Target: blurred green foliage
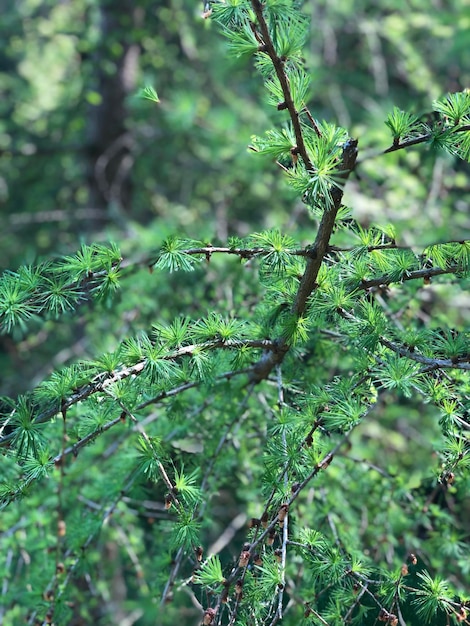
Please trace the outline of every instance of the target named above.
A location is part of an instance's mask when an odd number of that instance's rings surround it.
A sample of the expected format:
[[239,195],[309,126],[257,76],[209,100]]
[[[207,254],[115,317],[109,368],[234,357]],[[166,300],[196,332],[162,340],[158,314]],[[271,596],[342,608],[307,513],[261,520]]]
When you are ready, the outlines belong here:
[[[284,430],[291,436],[289,455],[299,445],[294,433],[305,428],[302,395],[307,388],[348,398],[349,389],[337,389],[339,378],[354,370],[348,350],[320,333],[338,305],[349,307],[341,291],[317,306],[324,318],[304,320],[312,343],[287,356],[283,381],[294,409],[286,416],[274,408],[269,382],[246,397],[246,380],[228,380],[215,389],[210,385],[218,374],[252,364],[253,352],[220,353],[213,363],[197,352],[185,361],[182,373],[164,367],[157,353],[148,376],[148,393],[128,378],[111,383],[108,394],[76,405],[65,440],[60,419],[35,425],[33,407],[54,393],[59,411],[62,401],[93,376],[151,354],[140,333],[160,332],[176,318],[205,319],[207,327],[191,326],[191,337],[209,341],[211,328],[221,329],[210,313],[239,318],[256,311],[252,331],[264,340],[266,308],[278,306],[272,326],[283,323],[283,303],[292,295],[287,287],[268,293],[265,310],[258,304],[270,284],[277,255],[266,261],[199,256],[193,273],[150,271],[163,242],[174,235],[213,246],[275,227],[296,241],[278,245],[301,248],[313,241],[317,225],[270,156],[255,155],[248,147],[289,116],[274,109],[249,56],[229,54],[229,43],[212,20],[201,18],[203,3],[114,0],[19,0],[7,2],[0,21],[0,266],[11,271],[58,256],[30,288],[34,296],[52,278],[60,287],[61,273],[48,273],[68,254],[69,266],[82,243],[117,241],[122,258],[118,293],[106,288],[97,300],[72,291],[53,301],[34,300],[35,313],[24,327],[0,337],[2,415],[11,411],[10,399],[36,388],[33,404],[24,398],[15,426],[31,434],[15,444],[22,454],[45,430],[52,451],[89,436],[90,442],[65,469],[53,468],[54,458],[35,456],[19,468],[13,453],[2,457],[2,497],[15,501],[2,512],[0,576],[5,594],[4,624],[46,619],[58,559],[46,558],[55,548],[61,553],[71,590],[69,600],[55,602],[55,624],[197,624],[210,596],[180,582],[192,577],[190,559],[182,565],[170,604],[158,607],[178,547],[199,537],[207,553],[222,538],[220,554],[224,576],[240,556],[248,517],[258,518],[264,505],[254,485],[275,480],[278,449],[267,444]],[[341,125],[360,142],[359,166],[349,181],[345,201],[362,228],[394,226],[396,241],[433,256],[432,244],[470,238],[468,165],[451,154],[421,146],[372,158],[392,144],[390,129],[385,122],[395,107],[406,110],[424,124],[433,123],[433,101],[470,86],[469,15],[466,0],[394,2],[315,0],[299,8],[311,21],[304,56],[311,80],[306,103],[317,119]],[[304,575],[314,603],[316,586],[351,566],[336,549],[335,532],[356,558],[372,562],[389,574],[389,597],[380,597],[383,605],[398,594],[401,564],[412,551],[420,557],[407,585],[429,584],[418,575],[425,569],[450,580],[461,595],[468,594],[470,517],[468,471],[445,491],[437,480],[463,451],[451,450],[441,436],[459,410],[436,400],[440,390],[426,390],[435,402],[425,403],[412,384],[394,388],[394,377],[405,380],[401,359],[389,360],[389,378],[380,381],[389,390],[351,435],[347,448],[326,471],[327,481],[300,498],[290,526],[297,531],[316,523],[327,539],[308,555],[318,574],[310,580],[294,549],[288,583],[294,591]],[[462,350],[442,328],[468,329],[468,278],[433,284],[428,290],[410,280],[382,295],[386,315],[399,321],[405,345],[425,345],[422,336],[404,336],[415,323],[430,332],[444,359]],[[186,501],[198,507],[200,481],[211,498],[196,525],[165,510],[166,484],[154,481],[156,448]],[[350,274],[333,273],[338,281],[357,280],[387,266],[379,251],[362,266],[352,258]],[[144,405],[170,386],[185,385],[192,375],[205,382],[154,407]],[[442,390],[468,400],[468,378],[462,373],[451,380],[442,379]],[[286,615],[285,624],[319,623],[306,613],[304,595]],[[123,400],[145,422],[152,439],[135,442],[140,430],[118,402]],[[213,561],[198,577],[219,592],[219,562]],[[363,624],[375,624],[378,608],[365,594]],[[351,232],[339,227],[331,242],[338,247],[351,245]],[[311,463],[319,463],[328,450],[324,441],[313,442]],[[327,428],[336,429],[345,419],[340,407],[326,416]],[[277,566],[266,559],[264,583],[276,585]],[[401,272],[416,270],[416,255],[400,257]],[[159,104],[138,97],[148,84],[158,92]],[[115,116],[115,134],[107,134],[103,120]],[[374,386],[360,388],[360,400],[376,395]],[[295,260],[289,270],[292,285],[301,269]],[[430,623],[446,624],[439,606]],[[330,332],[342,333],[346,324],[335,319]],[[255,575],[246,581],[247,594],[256,592]],[[67,530],[62,539],[56,523],[66,517]],[[357,231],[354,246],[372,245]],[[424,620],[430,607],[416,601]],[[218,451],[224,432],[231,444]],[[407,624],[416,625],[411,611],[403,616]],[[90,271],[112,271],[107,263]],[[273,245],[271,233],[259,245]],[[261,454],[264,441],[271,466]],[[60,491],[60,480],[74,487]],[[330,603],[328,620],[337,620]],[[364,372],[372,366],[364,355]],[[75,314],[66,311],[81,302]]]

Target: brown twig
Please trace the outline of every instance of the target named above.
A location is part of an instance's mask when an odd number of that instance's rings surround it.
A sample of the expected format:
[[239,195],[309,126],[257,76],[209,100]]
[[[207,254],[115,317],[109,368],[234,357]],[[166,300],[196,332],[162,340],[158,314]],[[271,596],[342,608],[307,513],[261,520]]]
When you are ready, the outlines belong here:
[[[361,165],[364,161],[393,152],[415,146],[429,141],[434,137],[433,133],[427,133],[404,141],[393,144],[387,149],[369,153],[361,159],[357,161],[357,166]],[[470,125],[465,125],[454,129],[454,133],[466,132],[470,131]],[[452,129],[446,128],[443,129],[443,133]]]
[[263,12],[263,6],[260,0],[251,0],[251,5],[256,16],[259,29],[265,49],[271,60],[284,95],[284,104],[289,113],[296,138],[298,152],[302,159],[307,170],[313,170],[313,165],[307,152],[303,136],[299,118],[299,114],[295,107],[291,92],[288,78],[284,68],[284,61],[277,55]]
[[[98,374],[92,381],[83,385],[62,401],[61,408],[55,407],[45,410],[35,418],[34,423],[39,424],[49,421],[61,410],[67,410],[72,406],[99,392],[105,392],[107,387],[115,383],[133,376],[137,376],[143,373],[148,361],[144,359],[131,366],[124,366],[109,373]],[[190,356],[195,350],[230,349],[238,349],[244,347],[267,349],[275,348],[275,342],[268,340],[240,340],[230,341],[217,340],[185,346],[162,357],[166,360],[176,360],[184,356]],[[14,436],[14,432],[0,438],[0,448],[7,445]],[[171,396],[171,392],[164,392],[160,397]],[[251,373],[253,368],[248,368],[244,373]],[[230,372],[221,376],[226,378],[230,376]]]
[[[302,277],[291,311],[292,315],[299,317],[305,312],[308,299],[317,286],[316,280],[324,258],[327,253],[329,242],[333,229],[337,213],[340,207],[343,194],[343,186],[335,186],[331,193],[332,199],[332,205],[330,209],[325,209],[322,217],[314,244],[309,250],[306,268]],[[284,338],[280,338],[269,351],[265,352],[254,368],[252,380],[257,383],[268,377],[274,367],[281,363],[290,348],[288,341]],[[344,145],[342,159],[338,169],[340,173],[339,178],[344,184],[353,168],[357,157],[357,140],[351,139]]]
[[380,343],[399,355],[421,364],[428,366],[433,369],[440,369],[442,368],[451,369],[470,370],[470,363],[468,355],[465,356],[465,360],[461,359],[447,359],[427,357],[393,343],[381,336]]

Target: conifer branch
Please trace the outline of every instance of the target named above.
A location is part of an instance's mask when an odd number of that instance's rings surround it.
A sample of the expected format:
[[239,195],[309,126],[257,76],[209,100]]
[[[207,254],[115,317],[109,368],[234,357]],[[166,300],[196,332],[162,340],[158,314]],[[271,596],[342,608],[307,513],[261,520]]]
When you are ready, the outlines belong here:
[[[402,142],[397,143],[384,150],[381,154],[385,154],[417,145],[428,142],[436,136],[435,133],[430,132],[411,139],[406,140]],[[464,125],[453,129],[452,128],[453,132],[458,133],[470,131],[470,125]],[[446,128],[442,130],[442,135],[446,132],[451,129]]]
[[[327,253],[330,239],[334,226],[337,213],[341,205],[343,194],[343,186],[338,185],[331,192],[333,203],[331,209],[325,209],[319,227],[315,241],[309,252],[306,268],[302,277],[291,311],[294,316],[299,317],[305,312],[308,299],[317,286],[316,280],[324,258]],[[252,381],[259,382],[268,377],[274,367],[281,363],[290,348],[288,341],[282,338],[269,350],[265,352],[263,356],[256,365],[253,374]],[[357,156],[357,140],[350,138],[343,147],[342,159],[338,169],[340,173],[339,177],[343,185],[354,168]]]
[[[112,372],[97,375],[90,383],[86,383],[62,401],[60,409],[56,406],[44,410],[35,417],[34,424],[41,424],[49,421],[61,410],[65,410],[99,392],[105,392],[109,386],[133,376],[139,376],[144,372],[148,361],[145,359],[132,366],[123,367]],[[185,346],[164,356],[164,360],[172,361],[177,360],[184,356],[191,356],[196,350],[231,349],[239,349],[243,347],[248,347],[256,349],[269,349],[275,347],[275,342],[268,340],[237,340],[227,341],[220,340]],[[196,384],[188,383],[178,387],[178,391],[170,391],[162,392],[159,396],[152,400],[142,404],[141,408],[192,387]],[[254,366],[250,368],[244,368],[240,370],[219,375],[219,379],[227,379],[239,374],[252,373]],[[13,432],[0,438],[0,448],[7,445],[13,439]],[[92,441],[93,435],[91,439],[87,439],[83,445]],[[115,424],[114,420],[107,428]]]
[[[279,585],[278,596],[278,604],[276,612],[270,626],[274,626],[278,621],[282,620],[283,614],[283,601],[286,582],[285,576],[287,556],[287,544],[289,537],[289,511],[287,506],[284,506],[281,524],[282,528],[281,555],[280,569],[281,573],[281,581]],[[284,405],[284,393],[282,381],[282,372],[280,364],[277,368],[278,402],[280,411]],[[285,464],[286,469],[283,476],[284,489],[287,491],[288,483],[288,471],[289,463],[288,460]],[[282,434],[282,441],[283,449],[287,451],[287,440],[285,430]]]
[[357,140],[351,139],[346,142],[343,149],[342,160],[338,168],[339,173],[338,177],[341,181],[342,186],[335,186],[331,193],[333,204],[330,210],[325,210],[323,214],[315,241],[311,249],[306,268],[297,293],[292,312],[298,316],[303,314],[306,308],[308,298],[316,287],[316,280],[324,258],[327,252],[337,213],[340,207],[343,195],[343,187],[350,173],[353,169],[357,158]]
[[121,416],[120,416],[108,422],[95,431],[78,440],[77,442],[61,451],[59,454],[54,457],[53,461],[56,465],[62,463],[65,457],[71,454],[77,456],[80,449],[87,446],[103,433],[120,423],[122,424],[123,421]]
[[[93,344],[94,360],[78,361],[77,351],[67,350],[74,361],[16,399],[0,396],[0,444],[3,448],[0,507],[6,532],[0,532],[5,555],[0,621],[22,619],[32,625],[115,618],[131,606],[110,603],[113,580],[122,574],[121,555],[132,562],[139,579],[128,588],[127,599],[146,620],[153,591],[162,596],[161,621],[179,620],[186,610],[185,591],[201,615],[204,626],[236,626],[239,622],[268,626],[298,620],[329,626],[363,620],[405,626],[404,618],[427,625],[446,619],[469,624],[464,592],[467,571],[459,517],[469,466],[469,345],[463,313],[422,299],[421,281],[465,287],[470,267],[470,241],[439,242],[422,248],[397,245],[393,225],[366,226],[342,203],[345,185],[357,165],[357,142],[333,124],[317,122],[306,106],[311,80],[303,68],[302,48],[308,35],[308,23],[296,0],[204,0],[204,18],[212,14],[226,36],[231,56],[254,55],[271,105],[288,112],[287,124],[253,139],[253,150],[276,161],[300,199],[309,206],[319,225],[306,248],[274,227],[213,245],[208,240],[169,236],[156,253],[150,235],[125,245],[137,249],[136,258],[123,261],[117,246],[85,245],[74,255],[0,275],[0,329],[12,335],[3,339],[22,360],[39,346],[27,325],[78,310],[82,302],[105,297],[106,310],[89,310],[86,335]],[[394,144],[379,154],[425,145],[470,160],[470,93],[466,90],[433,102],[433,121],[426,122],[396,107],[385,120]],[[130,281],[129,277],[146,265],[166,273],[192,271],[223,255],[259,268],[259,287],[253,287],[252,273],[237,272],[235,284],[206,285],[186,277],[190,310],[210,309],[207,315],[193,321],[175,309],[181,302],[161,280]],[[387,401],[401,396],[423,402],[419,412],[430,421],[411,414],[395,435],[415,436],[410,472],[429,456],[425,446],[431,427],[442,429],[420,490],[407,485],[408,464],[391,475],[381,468],[400,460],[386,431],[394,429],[396,414]],[[421,542],[422,563],[432,563],[434,572],[426,572],[413,553],[394,574],[389,567],[402,561],[401,536],[416,537],[423,525],[430,541]],[[383,437],[362,441],[363,454],[354,454],[356,426],[366,425],[376,406]],[[37,333],[48,354],[58,351],[52,323]],[[114,536],[118,523],[117,565],[104,560],[102,546]],[[461,176],[447,197],[440,197],[444,232],[452,200],[459,192]],[[437,199],[443,172],[435,167],[427,199]],[[72,583],[85,572],[93,602],[82,604],[83,588]],[[397,180],[402,195],[414,173],[399,170]],[[255,507],[241,549],[239,531],[247,519],[246,507]],[[140,501],[138,492],[150,485],[157,502]],[[198,184],[188,215],[196,208],[206,186]],[[387,547],[381,541],[381,510],[386,512]],[[149,534],[152,507],[162,527]],[[214,124],[204,124],[204,132],[225,122],[219,109]],[[133,311],[137,327],[152,329],[132,337]],[[29,385],[16,374],[9,389]],[[161,581],[160,589],[149,589],[144,580]],[[337,519],[351,522],[343,537]],[[120,287],[122,296],[118,303],[108,298]],[[99,349],[110,342],[117,348],[108,354]],[[173,169],[167,187],[170,191],[178,173]],[[267,223],[279,216],[276,202]],[[214,531],[224,549],[211,542]],[[461,227],[461,218],[446,231]],[[359,549],[373,544],[373,553]]]
[[[257,247],[255,248],[236,248],[220,246],[213,246],[212,245],[194,248],[184,248],[178,251],[182,254],[190,256],[198,256],[205,257],[208,263],[214,254],[223,254],[237,256],[241,259],[249,260],[253,258],[266,256],[272,253],[272,248]],[[309,255],[309,251],[304,248],[291,249],[287,248],[282,251],[288,255],[305,257]],[[142,262],[137,263],[140,265],[143,264],[152,267],[157,263],[158,258],[152,257],[151,261],[146,259]],[[126,268],[132,267],[135,264],[131,262],[124,262],[121,267]]]
[[363,280],[357,287],[357,289],[369,289],[375,287],[387,286],[395,283],[421,279],[428,280],[434,277],[447,274],[455,274],[463,271],[464,267],[454,264],[444,269],[439,267],[425,268],[418,270],[414,270],[407,272],[398,280],[391,279],[389,275],[383,275],[383,276],[367,280]]
[[278,79],[281,86],[284,97],[284,104],[289,113],[292,122],[297,144],[296,148],[304,163],[307,170],[309,171],[314,169],[313,165],[307,151],[304,140],[300,123],[299,114],[295,107],[290,88],[288,76],[286,74],[283,60],[277,54],[263,12],[263,3],[259,0],[251,0],[251,5],[256,16],[261,36],[264,43],[265,50],[271,60]]
[[[318,463],[315,466],[303,480],[299,483],[297,488],[283,505],[289,509],[304,489],[321,471],[326,470],[340,450],[349,440],[352,430],[343,436],[337,444],[333,446],[329,452],[323,456],[322,460]],[[257,547],[263,542],[280,521],[277,513],[270,522],[266,526],[261,534],[256,534],[254,538],[249,545],[247,552],[251,558],[255,552]],[[246,570],[247,566],[242,567],[237,565],[232,570],[227,579],[227,583],[232,583],[235,579],[240,577],[240,570],[242,573],[242,581]],[[236,612],[237,602],[236,602],[231,622],[233,624],[236,617]],[[268,512],[266,505],[264,513]],[[283,467],[282,473],[287,470]],[[286,547],[288,542],[286,539]]]
[[[230,433],[235,425],[241,423],[241,419],[237,413],[227,426],[219,441],[216,449],[213,455],[207,464],[201,484],[201,492],[207,488],[209,479],[215,467],[215,463],[228,439]],[[164,605],[167,600],[172,587],[182,563],[184,555],[184,550],[179,548],[173,562],[171,570],[163,591],[161,599],[161,605]],[[244,409],[254,389],[254,385],[250,385],[239,407],[240,413]],[[204,503],[193,511],[193,520],[201,519],[204,513],[205,507]]]
[[391,342],[382,336],[380,339],[380,343],[399,355],[421,364],[425,365],[432,369],[438,369],[442,368],[449,369],[470,370],[470,354],[455,359],[449,359],[433,358],[418,354],[415,352]]
[[[395,143],[383,150],[370,152],[357,161],[356,168],[364,162],[373,158],[411,147],[429,142],[437,136],[434,132],[429,132],[400,142]],[[470,132],[470,126],[469,124],[452,129],[454,133]],[[451,129],[446,128],[442,130],[442,135]]]
[[[164,467],[160,460],[156,457],[155,461],[165,484],[171,495],[173,504],[179,509],[180,505],[177,496],[177,492]],[[134,424],[134,429],[142,435],[149,448],[153,449],[153,445],[151,440],[146,431],[133,414],[125,406],[121,400],[116,400],[123,411],[131,420]]]
[[[50,608],[53,602],[55,605],[67,591],[70,582],[81,562],[86,551],[91,545],[100,531],[102,527],[113,514],[121,501],[133,485],[137,477],[136,472],[131,472],[122,488],[107,507],[104,502],[102,508],[101,524],[92,531],[84,542],[80,547],[80,551],[78,556],[70,547],[64,555],[64,560],[71,558],[73,559],[70,565],[68,565],[65,578],[62,580],[56,597],[51,597]],[[33,610],[30,615],[27,624],[31,626],[38,623],[37,616],[38,610]],[[45,587],[46,590],[51,589],[58,572],[54,572],[53,576]],[[41,626],[46,626],[52,622],[44,621]]]

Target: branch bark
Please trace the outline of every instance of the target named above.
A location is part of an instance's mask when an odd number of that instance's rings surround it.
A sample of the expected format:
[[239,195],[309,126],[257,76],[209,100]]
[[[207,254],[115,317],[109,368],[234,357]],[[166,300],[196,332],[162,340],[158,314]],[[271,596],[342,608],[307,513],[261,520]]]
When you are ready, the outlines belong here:
[[[308,299],[317,286],[316,280],[329,244],[337,213],[341,205],[343,195],[344,185],[348,178],[350,173],[354,168],[357,156],[357,140],[349,139],[344,145],[341,162],[339,166],[340,180],[343,184],[334,188],[331,193],[333,204],[329,210],[325,209],[314,244],[310,249],[306,268],[301,280],[291,311],[297,318],[303,315],[307,307]],[[274,367],[282,362],[290,347],[286,339],[280,338],[269,351],[265,352],[262,357],[254,367],[251,380],[256,383],[268,377]]]

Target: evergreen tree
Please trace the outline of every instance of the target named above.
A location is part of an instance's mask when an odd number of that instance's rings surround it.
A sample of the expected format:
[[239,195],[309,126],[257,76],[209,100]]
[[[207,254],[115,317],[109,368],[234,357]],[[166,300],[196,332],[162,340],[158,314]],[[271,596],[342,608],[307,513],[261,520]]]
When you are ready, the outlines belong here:
[[[395,107],[384,121],[390,132],[390,146],[361,155],[361,138],[350,137],[349,130],[320,119],[307,106],[309,90],[316,89],[303,60],[309,20],[297,3],[290,0],[229,0],[205,4],[204,17],[217,23],[233,56],[251,55],[275,114],[273,127],[252,139],[250,159],[271,159],[311,219],[307,240],[275,227],[219,243],[170,235],[157,253],[124,259],[117,245],[83,245],[78,252],[3,273],[0,279],[0,329],[13,340],[27,341],[30,331],[84,312],[104,324],[126,310],[126,299],[139,285],[139,277],[168,284],[167,297],[171,298],[173,272],[192,272],[198,282],[211,274],[196,310],[207,314],[192,316],[192,279],[186,281],[188,310],[167,321],[165,302],[141,302],[152,311],[152,325],[144,333],[117,338],[113,348],[59,369],[19,398],[1,398],[2,611],[3,624],[113,623],[168,624],[199,622],[205,625],[344,624],[429,624],[468,623],[469,533],[470,442],[469,403],[470,338],[465,315],[456,305],[469,280],[470,241],[464,237],[409,246],[379,214],[374,224],[364,224],[356,215],[352,191],[358,179],[364,186],[370,161],[379,169],[387,153],[442,151],[465,162],[470,161],[470,92],[449,93],[430,104],[434,115],[424,118]],[[146,101],[159,107],[158,93],[150,86],[141,93]]]

